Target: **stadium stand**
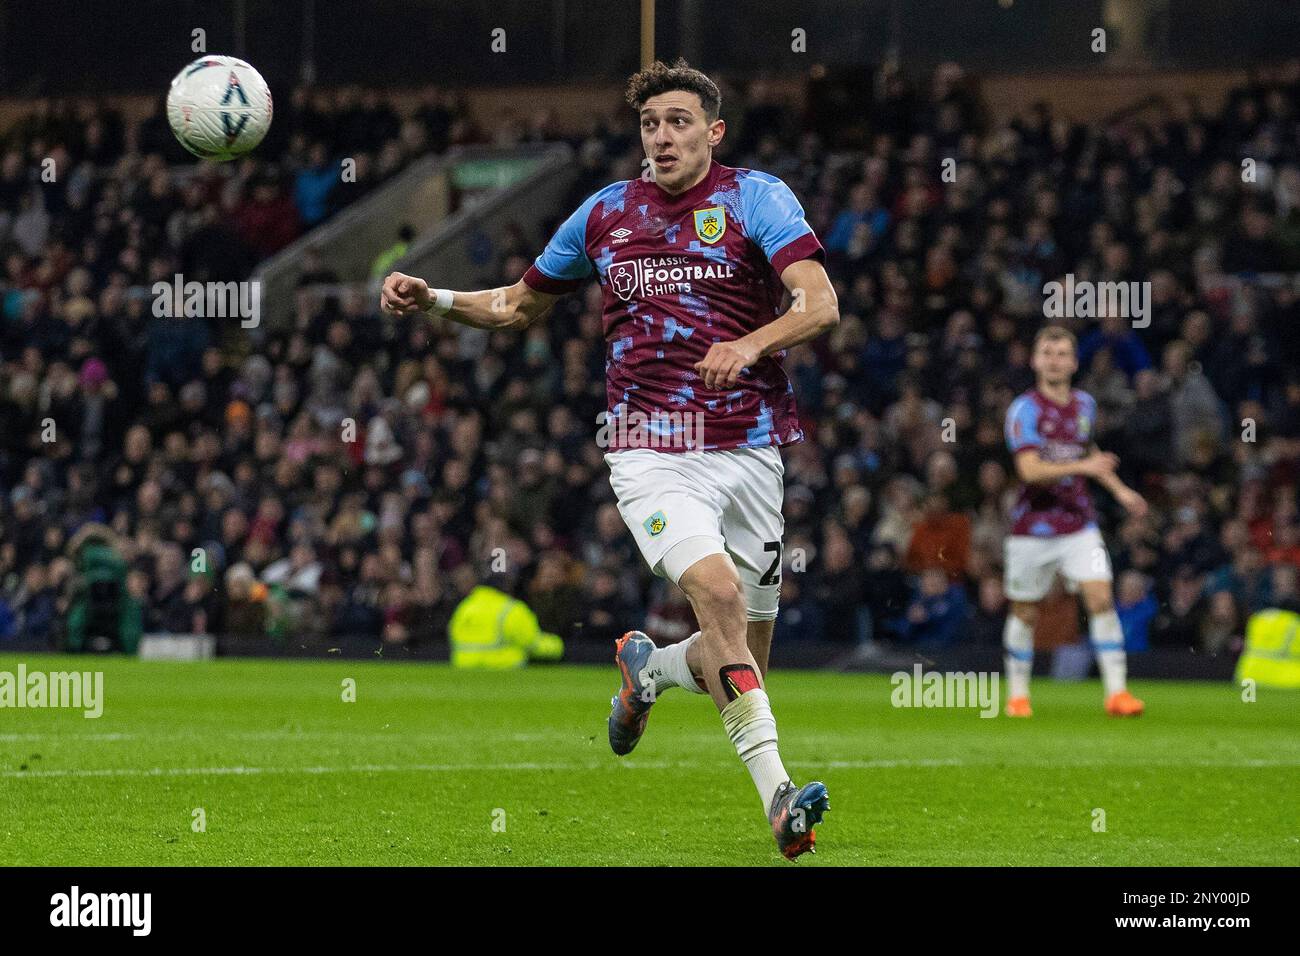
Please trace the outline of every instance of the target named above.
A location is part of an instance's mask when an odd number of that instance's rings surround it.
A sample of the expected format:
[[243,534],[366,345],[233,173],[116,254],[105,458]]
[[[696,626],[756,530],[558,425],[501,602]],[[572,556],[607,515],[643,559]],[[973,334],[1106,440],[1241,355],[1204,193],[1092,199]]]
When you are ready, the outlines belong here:
[[[450,96],[432,92],[405,115],[381,91],[298,91],[257,157],[218,172],[183,165],[160,113],[134,124],[95,104],[42,102],[4,134],[0,173],[0,492],[0,642],[59,645],[77,571],[67,543],[89,521],[110,527],[146,632],[205,633],[326,648],[345,635],[388,646],[444,645],[452,608],[481,579],[525,598],[544,628],[575,644],[602,642],[644,621],[665,638],[691,632],[689,607],[646,572],[618,515],[594,433],[606,399],[598,287],[589,284],[526,334],[463,335],[445,323],[383,317],[364,283],[348,286],[320,260],[306,261],[292,325],[268,330],[254,352],[236,325],[153,317],[144,289],[173,275],[239,277],[422,157],[473,142],[511,144],[557,138],[544,124],[477,130]],[[994,124],[970,77],[946,64],[925,84],[890,75],[861,106],[862,148],[826,141],[797,106],[729,90],[727,164],[768,170],[792,185],[826,246],[843,318],[834,334],[788,355],[807,440],[786,450],[786,564],[776,642],[998,647],[1005,605],[999,573],[1012,481],[1001,425],[1009,401],[1032,383],[1027,342],[1043,320],[1041,288],[1066,273],[1096,281],[1151,280],[1151,325],[1137,333],[1127,321],[1062,320],[1080,336],[1081,383],[1101,404],[1100,445],[1121,455],[1123,477],[1154,503],[1147,518],[1126,518],[1098,493],[1117,571],[1118,603],[1131,653],[1158,646],[1235,655],[1251,611],[1297,605],[1300,562],[1300,289],[1280,274],[1300,269],[1300,69],[1289,63],[1206,114],[1184,101],[1111,122],[1073,123],[1044,104]],[[551,226],[600,184],[640,174],[639,146],[629,123],[569,135],[581,174]],[[508,231],[494,238],[482,285],[513,284],[547,237]],[[340,156],[357,157],[358,181],[341,183],[331,167]],[[961,158],[955,184],[939,181],[942,158]],[[57,182],[40,182],[43,158],[54,158]],[[356,422],[355,441],[341,440],[344,420]]]

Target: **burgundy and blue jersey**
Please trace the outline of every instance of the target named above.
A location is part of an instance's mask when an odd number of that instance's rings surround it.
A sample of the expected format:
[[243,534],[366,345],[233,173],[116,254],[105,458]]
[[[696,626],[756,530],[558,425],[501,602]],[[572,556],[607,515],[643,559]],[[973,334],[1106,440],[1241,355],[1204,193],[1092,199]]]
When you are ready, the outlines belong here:
[[[743,371],[734,388],[706,389],[694,367],[716,342],[737,340],[778,316],[784,289],[779,275],[791,262],[825,255],[792,191],[780,180],[762,172],[722,166],[714,160],[701,183],[674,197],[653,182],[638,179],[614,183],[591,196],[562,224],[523,279],[537,291],[560,294],[573,290],[595,272],[602,286],[609,414],[635,424],[629,441],[624,429],[611,430],[610,450],[649,446],[668,451],[708,450],[790,444],[803,439],[791,384],[781,366],[781,352],[761,359]],[[652,440],[636,440],[637,428],[656,433]],[[691,435],[687,420],[702,424]]]
[[[1006,441],[1013,455],[1024,449],[1037,449],[1040,459],[1049,462],[1071,461],[1086,457],[1091,446],[1096,414],[1096,403],[1090,395],[1080,390],[1072,390],[1067,404],[1061,406],[1034,388],[1018,396],[1009,406],[1006,418]],[[1095,513],[1085,477],[1072,474],[1050,483],[1022,484],[1012,515],[1011,534],[1044,537],[1073,533],[1095,525]]]

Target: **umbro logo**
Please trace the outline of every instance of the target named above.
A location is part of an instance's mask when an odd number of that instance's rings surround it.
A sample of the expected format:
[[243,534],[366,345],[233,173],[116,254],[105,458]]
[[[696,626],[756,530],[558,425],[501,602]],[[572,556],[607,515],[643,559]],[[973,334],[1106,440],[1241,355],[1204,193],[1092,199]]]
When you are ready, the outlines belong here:
[[610,235],[618,241],[624,241],[632,234],[632,230],[625,228],[620,228],[611,232]]

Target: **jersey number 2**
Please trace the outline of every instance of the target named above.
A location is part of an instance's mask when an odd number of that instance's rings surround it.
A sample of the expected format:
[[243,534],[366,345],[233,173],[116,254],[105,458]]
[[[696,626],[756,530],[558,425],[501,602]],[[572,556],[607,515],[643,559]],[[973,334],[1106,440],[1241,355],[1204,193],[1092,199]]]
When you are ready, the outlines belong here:
[[760,586],[780,584],[781,545],[780,541],[765,542],[764,552],[776,552],[771,564],[759,581]]

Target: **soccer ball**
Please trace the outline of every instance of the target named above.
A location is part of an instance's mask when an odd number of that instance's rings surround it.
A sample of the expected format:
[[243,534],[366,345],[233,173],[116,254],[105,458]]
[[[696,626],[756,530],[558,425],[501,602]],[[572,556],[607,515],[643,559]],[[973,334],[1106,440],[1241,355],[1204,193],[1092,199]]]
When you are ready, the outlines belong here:
[[258,145],[267,133],[272,119],[272,98],[265,80],[250,64],[235,57],[207,55],[188,65],[171,82],[166,102],[168,119],[174,134],[182,146],[197,157],[218,161],[228,161],[246,153]]

